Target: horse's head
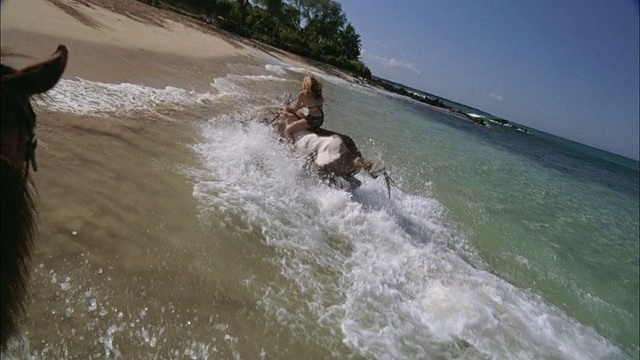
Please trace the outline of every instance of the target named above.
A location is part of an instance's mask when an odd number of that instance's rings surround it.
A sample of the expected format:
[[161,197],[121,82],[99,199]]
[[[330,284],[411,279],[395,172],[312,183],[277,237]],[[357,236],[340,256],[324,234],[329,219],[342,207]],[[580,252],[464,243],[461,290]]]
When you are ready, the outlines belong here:
[[0,64],[1,116],[1,186],[0,270],[0,352],[4,349],[9,338],[17,333],[17,324],[23,309],[22,304],[25,294],[25,290],[35,226],[34,218],[35,208],[29,185],[29,163],[37,170],[34,156],[35,146],[35,114],[30,103],[30,97],[48,91],[58,82],[66,66],[68,53],[66,47],[60,45],[51,58],[43,62],[19,70]]
[[51,89],[61,77],[67,64],[68,50],[61,44],[51,58],[43,62],[18,70],[5,65],[1,65],[0,86],[2,96],[1,113],[1,150],[2,162],[21,168],[24,162],[31,163],[36,171],[34,154],[35,148],[35,115],[29,100],[32,95],[41,94]]
[[391,198],[391,188],[393,187],[397,189],[399,188],[395,182],[391,177],[385,167],[376,168],[376,164],[374,160],[370,159],[364,158],[358,153],[358,157],[355,158],[354,163],[355,168],[363,170],[370,176],[375,179],[382,175],[385,181],[389,198]]

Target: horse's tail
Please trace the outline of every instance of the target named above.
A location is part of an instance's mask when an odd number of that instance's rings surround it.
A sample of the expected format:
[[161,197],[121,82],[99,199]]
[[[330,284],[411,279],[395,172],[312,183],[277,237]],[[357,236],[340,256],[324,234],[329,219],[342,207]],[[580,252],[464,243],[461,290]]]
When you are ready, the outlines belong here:
[[354,163],[355,167],[359,170],[363,170],[373,178],[375,179],[382,175],[383,175],[387,189],[388,195],[390,199],[391,196],[391,187],[399,188],[394,181],[390,176],[388,172],[384,167],[377,170],[373,170],[375,162],[373,160],[364,158],[361,156],[359,156],[354,159]]

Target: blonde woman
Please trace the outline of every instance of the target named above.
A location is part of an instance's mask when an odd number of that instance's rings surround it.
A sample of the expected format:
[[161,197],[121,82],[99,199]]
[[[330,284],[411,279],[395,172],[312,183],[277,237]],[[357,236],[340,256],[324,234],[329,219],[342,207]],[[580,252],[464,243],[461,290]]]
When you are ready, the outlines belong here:
[[[288,106],[285,108],[299,119],[286,127],[283,134],[288,140],[293,141],[292,133],[306,128],[317,129],[321,127],[324,121],[323,104],[322,84],[313,76],[305,76],[302,82],[302,90],[299,94],[295,106]],[[305,116],[300,110],[305,107],[309,110]]]

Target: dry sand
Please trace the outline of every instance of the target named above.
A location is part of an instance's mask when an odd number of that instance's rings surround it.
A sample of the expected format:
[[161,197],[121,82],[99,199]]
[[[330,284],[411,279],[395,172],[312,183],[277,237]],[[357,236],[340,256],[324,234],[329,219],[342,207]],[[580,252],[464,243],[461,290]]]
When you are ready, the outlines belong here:
[[[72,5],[78,14],[94,26],[88,25],[78,20],[78,16],[69,15],[60,7],[49,1],[37,0],[7,0],[2,10],[2,29],[14,29],[39,33],[66,40],[77,40],[104,45],[114,45],[151,51],[210,59],[233,55],[245,55],[256,52],[232,39],[232,35],[225,36],[221,33],[213,37],[211,32],[199,31],[192,26],[167,19],[162,27],[152,25],[147,22],[137,21],[129,17],[95,6],[89,6],[74,2],[67,2],[62,4]],[[161,10],[146,6],[150,12]]]
[[[85,358],[104,357],[110,323],[115,327],[112,338],[125,358],[145,358],[149,356],[149,333],[158,337],[158,358],[173,358],[174,350],[183,355],[186,348],[197,349],[199,342],[216,347],[221,358],[231,358],[236,351],[258,355],[263,349],[271,354],[322,353],[323,349],[310,349],[285,331],[264,333],[265,320],[252,299],[238,284],[241,269],[251,269],[252,263],[216,262],[216,258],[233,257],[242,234],[215,242],[209,240],[217,230],[198,221],[198,205],[192,195],[192,185],[179,169],[198,161],[189,146],[198,138],[193,122],[204,109],[179,114],[179,122],[157,115],[100,118],[55,112],[37,106],[39,144],[37,155],[40,169],[34,176],[38,191],[39,222],[25,331],[31,354]],[[156,87],[171,85],[185,88],[207,89],[213,77],[225,74],[227,62],[240,58],[248,62],[261,63],[265,56],[274,56],[312,68],[301,59],[268,47],[259,49],[232,35],[210,29],[200,30],[192,23],[170,20],[158,26],[98,7],[71,2],[36,0],[5,0],[2,10],[2,46],[31,57],[13,57],[2,60],[14,66],[21,66],[47,56],[60,44],[68,45],[70,56],[65,78],[80,78],[109,83],[131,82]],[[243,338],[262,338],[260,347],[249,341],[235,348],[223,334],[234,334]],[[131,0],[118,0],[120,5],[141,6]],[[277,274],[263,273],[265,277],[277,278]],[[272,342],[270,336],[280,337]]]

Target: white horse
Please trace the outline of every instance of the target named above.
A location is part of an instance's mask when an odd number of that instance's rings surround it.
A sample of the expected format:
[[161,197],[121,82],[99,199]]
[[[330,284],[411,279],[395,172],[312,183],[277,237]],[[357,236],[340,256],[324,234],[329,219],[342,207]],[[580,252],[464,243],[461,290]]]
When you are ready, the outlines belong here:
[[[293,148],[300,154],[307,157],[319,175],[333,185],[338,185],[337,178],[342,178],[348,183],[351,190],[359,187],[362,183],[353,176],[362,170],[371,177],[376,178],[383,174],[386,183],[389,198],[392,186],[397,187],[385,169],[374,170],[374,161],[363,157],[355,143],[349,136],[324,129],[304,129],[293,133]],[[288,124],[299,119],[295,115],[287,111],[284,106],[278,106],[265,108],[260,111],[258,120],[273,127],[279,136],[284,139],[283,132]]]

